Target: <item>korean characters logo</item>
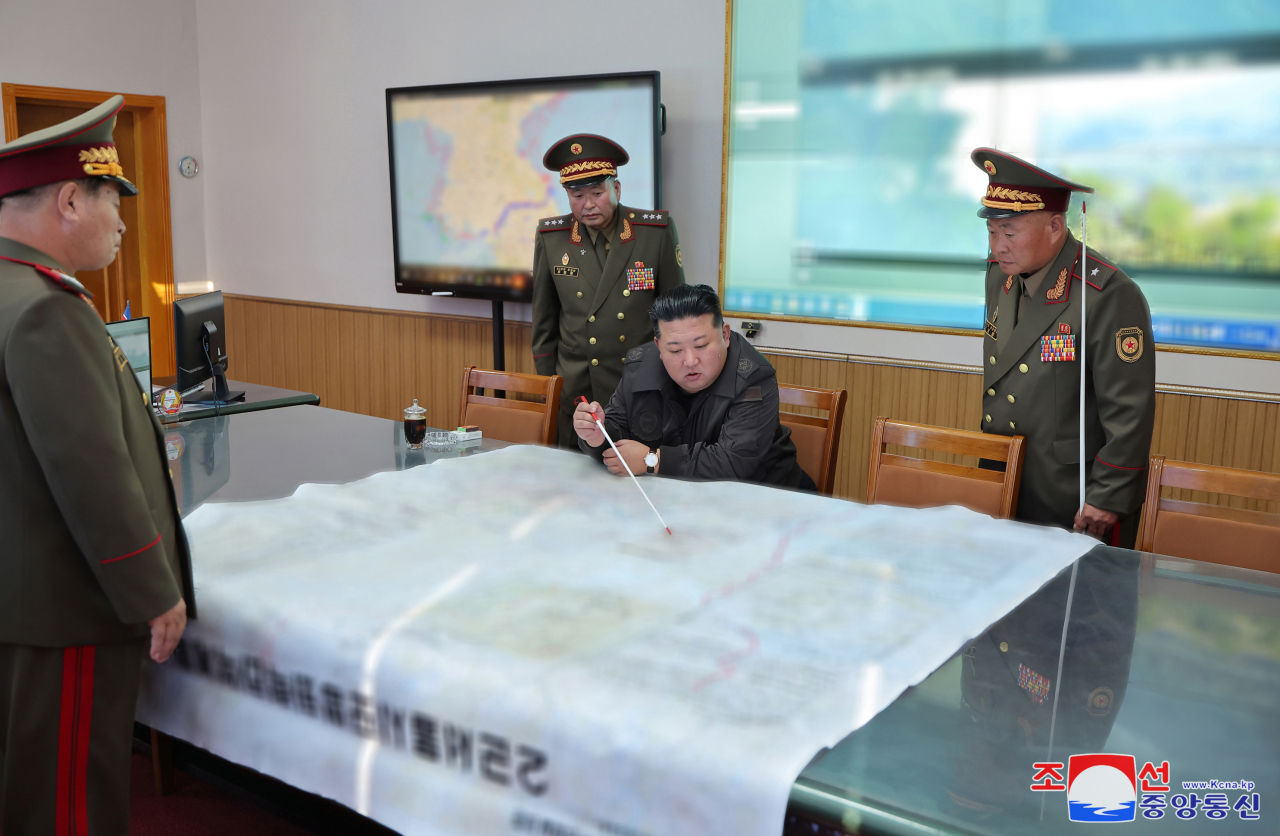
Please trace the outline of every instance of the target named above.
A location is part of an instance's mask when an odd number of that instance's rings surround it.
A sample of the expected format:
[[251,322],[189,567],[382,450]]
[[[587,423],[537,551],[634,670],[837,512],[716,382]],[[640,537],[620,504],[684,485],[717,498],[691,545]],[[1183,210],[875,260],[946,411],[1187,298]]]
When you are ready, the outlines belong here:
[[1130,755],[1094,753],[1069,756],[1068,762],[1042,762],[1033,764],[1032,791],[1066,791],[1068,800],[1069,820],[1073,822],[1126,822],[1135,820],[1138,812],[1146,819],[1163,819],[1166,815],[1181,820],[1192,820],[1202,815],[1211,821],[1224,819],[1233,813],[1241,820],[1261,819],[1259,796],[1252,781],[1218,780],[1181,782],[1182,792],[1169,796],[1171,788],[1169,763],[1165,761],[1157,765],[1149,761],[1138,770],[1136,759]]

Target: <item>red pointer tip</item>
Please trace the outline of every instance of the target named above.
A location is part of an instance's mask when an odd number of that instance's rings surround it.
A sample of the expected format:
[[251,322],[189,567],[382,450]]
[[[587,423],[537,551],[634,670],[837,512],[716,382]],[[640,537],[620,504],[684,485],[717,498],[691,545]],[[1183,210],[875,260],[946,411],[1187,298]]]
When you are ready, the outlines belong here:
[[666,532],[670,535],[672,535],[672,533],[669,527],[666,527]]

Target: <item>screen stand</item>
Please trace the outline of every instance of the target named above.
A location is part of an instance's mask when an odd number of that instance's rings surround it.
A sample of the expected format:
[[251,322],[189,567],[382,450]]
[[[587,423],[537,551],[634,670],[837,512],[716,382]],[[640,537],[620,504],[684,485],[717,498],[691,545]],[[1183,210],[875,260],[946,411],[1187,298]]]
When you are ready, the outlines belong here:
[[225,406],[236,401],[241,401],[245,399],[245,393],[241,391],[229,391],[225,374],[215,371],[211,379],[213,386],[211,391],[206,389],[196,393],[185,399],[185,403],[199,403],[217,406]]
[[[505,371],[505,329],[503,301],[495,299],[492,303],[493,355],[493,370],[500,371]],[[494,397],[505,398],[505,390],[494,390]]]

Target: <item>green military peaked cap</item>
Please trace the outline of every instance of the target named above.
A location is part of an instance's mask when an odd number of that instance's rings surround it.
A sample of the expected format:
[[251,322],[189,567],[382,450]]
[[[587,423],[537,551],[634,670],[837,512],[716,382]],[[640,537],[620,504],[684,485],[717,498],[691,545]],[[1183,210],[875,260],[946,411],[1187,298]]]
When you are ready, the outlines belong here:
[[116,95],[96,107],[69,120],[18,138],[0,147],[0,197],[53,183],[90,177],[99,177],[119,184],[121,196],[135,196],[139,190],[125,177],[113,138],[116,116],[124,104],[123,96]]
[[629,160],[629,155],[620,145],[605,137],[589,134],[578,134],[563,138],[551,146],[544,156],[543,163],[546,168],[559,173],[561,184],[567,188],[579,188],[595,184],[611,176],[616,177],[618,167],[626,164]]
[[979,218],[999,219],[1041,210],[1066,212],[1072,191],[1092,193],[1095,189],[1062,178],[1017,157],[992,148],[980,147],[972,151],[971,158],[975,165],[985,171],[990,179],[986,194],[981,201],[983,208],[978,211]]

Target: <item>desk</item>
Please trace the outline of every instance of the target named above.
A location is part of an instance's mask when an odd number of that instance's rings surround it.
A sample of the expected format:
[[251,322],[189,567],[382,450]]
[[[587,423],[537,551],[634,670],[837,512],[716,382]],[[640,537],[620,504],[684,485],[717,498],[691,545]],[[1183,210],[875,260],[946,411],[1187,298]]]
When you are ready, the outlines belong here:
[[300,484],[344,484],[384,471],[403,470],[437,460],[462,457],[509,446],[506,442],[484,438],[479,446],[444,452],[408,449],[400,422],[318,407],[274,408],[181,421],[166,428],[166,441],[181,511],[184,517],[205,502],[241,502],[289,497]]
[[[228,390],[245,392],[244,399],[216,409],[212,406],[195,409],[187,409],[177,415],[160,415],[161,420],[166,423],[184,422],[217,415],[229,415],[301,405],[320,405],[320,398],[315,394],[250,383],[228,380]],[[153,381],[153,385],[173,385],[175,378],[158,378]],[[204,385],[206,391],[210,390],[211,381],[206,381]]]
[[[1280,800],[1280,726],[1276,695],[1280,692],[1280,580],[1270,576],[1098,547],[1081,561],[1068,633],[1067,669],[1107,668],[1112,676],[1110,709],[1088,739],[1066,719],[1059,728],[1054,760],[1067,758],[1066,742],[1089,740],[1088,750],[1130,753],[1142,762],[1169,760],[1172,781],[1228,779],[1256,781],[1264,823]],[[1026,732],[1017,724],[993,724],[975,741],[968,711],[959,707],[965,653],[975,640],[843,742],[820,754],[800,775],[791,792],[789,832],[814,834],[831,825],[875,833],[1017,833],[1069,830],[1065,793],[1046,793],[1045,825],[1039,824],[1039,794],[1030,793],[1031,764],[1048,754],[1016,741]],[[439,454],[406,450],[400,423],[319,408],[291,408],[192,421],[174,428],[185,446],[180,459],[183,514],[201,504],[280,498],[305,482],[344,484],[378,472],[408,469],[438,458],[472,456],[473,450]],[[1031,663],[1035,674],[1056,681],[1057,650],[1070,580],[1069,570],[1018,608],[1023,621],[1003,628],[1017,656],[1026,644],[1052,661]],[[296,742],[304,749],[328,731],[320,722],[298,718]],[[270,774],[290,779],[264,743],[260,761],[232,758]],[[1180,827],[1168,810],[1170,820],[1137,824],[1151,832]],[[1088,676],[1075,674],[1069,700],[1080,715],[1078,687]],[[1250,827],[1234,812],[1214,830]],[[411,765],[406,760],[379,780],[392,780]],[[256,713],[265,702],[257,697],[240,710]],[[955,775],[980,779],[958,788]],[[809,749],[787,775],[788,781],[813,750]],[[1023,695],[1015,685],[1004,688],[1004,697]],[[476,526],[479,541],[494,520]],[[214,611],[199,630],[216,627]],[[658,502],[666,483],[654,479]],[[854,724],[849,723],[826,741],[834,741]],[[486,441],[481,451],[508,445]],[[813,497],[825,509],[837,501]],[[973,797],[984,788],[996,790],[992,796]],[[988,635],[987,655],[999,654]],[[801,693],[786,696],[802,706]]]
[[[1138,771],[1148,762],[1169,764],[1169,791],[1154,793],[1163,802],[1180,795],[1222,792],[1233,806],[1245,790],[1182,789],[1182,781],[1245,780],[1257,783],[1260,820],[1244,821],[1234,809],[1221,820],[1209,820],[1201,807],[1192,820],[1177,819],[1173,806],[1161,809],[1161,819],[1146,818],[1140,809],[1133,826],[1146,833],[1275,833],[1280,815],[1280,575],[1099,547],[1082,559],[1065,660],[1064,690],[1075,684],[1072,695],[1060,695],[1055,747],[1049,757],[1045,728],[1019,728],[1017,715],[1036,716],[1025,694],[1010,686],[990,700],[1019,710],[974,711],[960,703],[968,647],[858,731],[816,758],[802,773],[792,792],[786,833],[973,834],[1077,833],[1084,825],[1070,823],[1065,791],[1032,792],[1033,762],[1067,762],[1068,755],[1099,751],[1134,755]],[[1023,605],[1024,643],[1041,644],[1051,658],[1060,641],[1064,600],[1061,583],[1047,587]],[[1088,717],[1076,704],[1118,668],[1127,686],[1110,716]],[[1104,567],[1110,586],[1133,586],[1100,607],[1090,587]],[[1017,634],[1007,630],[975,639],[977,665],[1000,659],[1000,650],[981,652],[981,645]],[[1100,724],[1093,735],[1081,729],[1081,715]],[[982,696],[969,688],[964,696],[977,703]]]

